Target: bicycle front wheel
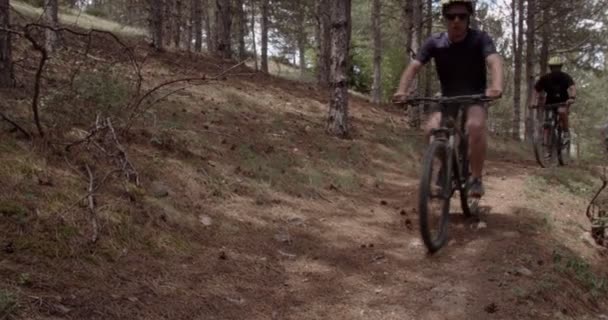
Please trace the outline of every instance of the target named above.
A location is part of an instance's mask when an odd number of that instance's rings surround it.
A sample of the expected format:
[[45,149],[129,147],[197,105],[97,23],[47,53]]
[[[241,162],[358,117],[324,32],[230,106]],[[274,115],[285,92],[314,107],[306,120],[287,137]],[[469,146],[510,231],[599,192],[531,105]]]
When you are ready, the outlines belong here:
[[429,147],[423,161],[423,168],[419,190],[419,219],[421,235],[424,242],[429,252],[434,253],[440,249],[447,241],[447,230],[449,217],[450,201],[452,193],[452,172],[449,149],[445,141],[435,140]]

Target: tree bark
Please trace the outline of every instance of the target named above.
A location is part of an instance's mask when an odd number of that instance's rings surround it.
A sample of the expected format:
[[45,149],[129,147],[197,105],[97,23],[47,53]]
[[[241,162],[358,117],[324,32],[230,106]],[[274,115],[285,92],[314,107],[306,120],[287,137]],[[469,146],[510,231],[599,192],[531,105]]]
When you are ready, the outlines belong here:
[[216,11],[217,35],[216,52],[217,56],[227,59],[232,58],[231,34],[232,16],[232,7],[231,0],[216,0]]
[[297,41],[299,56],[299,61],[301,77],[304,77],[307,69],[306,64],[306,56],[307,38],[305,22],[306,17],[305,14],[305,9],[304,5],[303,0],[297,0],[297,10],[296,14],[297,26]]
[[202,24],[203,14],[203,9],[201,0],[192,0],[193,11],[194,29],[194,49],[197,53],[202,51],[202,34],[203,28]]
[[533,110],[528,107],[536,102],[531,101],[533,93],[535,81],[535,67],[534,61],[536,56],[535,52],[536,22],[536,10],[537,0],[527,0],[527,9],[526,22],[527,26],[526,33],[526,68],[527,90],[526,94],[527,100],[526,108],[527,112],[526,121],[526,139],[527,141],[531,140],[533,131]]
[[153,47],[157,50],[163,50],[164,45],[163,44],[163,0],[148,0],[149,5],[151,14],[150,21],[150,27],[153,40]]
[[345,138],[349,138],[348,105],[348,77],[349,55],[351,25],[351,0],[334,0],[332,4],[331,17],[332,26],[331,33],[332,46],[331,55],[331,82],[330,107],[326,130],[330,134],[338,137]]
[[317,4],[318,29],[317,34],[319,45],[317,73],[317,79],[320,86],[325,87],[329,87],[330,81],[331,57],[331,8],[332,4],[331,0],[320,0]]
[[372,103],[376,104],[380,104],[382,99],[382,42],[381,19],[381,10],[382,8],[380,0],[373,0],[371,4],[372,8],[371,13],[372,23],[371,21],[372,31],[373,55],[373,80],[371,96],[372,94]]
[[238,52],[239,60],[244,60],[247,54],[246,49],[245,42],[245,38],[247,26],[247,19],[243,8],[244,4],[244,0],[235,0],[235,13],[237,21],[237,28],[238,48]]
[[182,20],[183,22],[182,13],[182,0],[176,0],[175,3],[175,20],[174,27],[175,25],[174,34],[174,45],[176,48],[180,48],[182,33]]
[[548,65],[550,45],[550,24],[551,16],[550,11],[550,7],[543,3],[542,18],[541,37],[541,41],[540,66],[540,74],[543,75],[548,72]]
[[[512,8],[513,36],[514,68],[513,112],[512,133],[513,139],[519,140],[520,138],[521,104],[522,65],[523,39],[523,25],[524,19],[522,9],[523,11],[523,0],[513,0],[512,4]],[[516,16],[518,17],[517,21],[517,25],[515,24]]]
[[261,70],[265,73],[269,73],[268,62],[268,43],[269,21],[269,0],[262,0],[262,24],[261,28],[262,33],[261,38]]
[[258,57],[256,39],[256,26],[255,19],[256,15],[255,4],[255,0],[251,0],[250,2],[251,12],[251,31],[253,47],[253,52],[255,71],[259,71]]
[[[58,0],[44,0],[44,20],[45,24],[54,28],[58,27]],[[52,30],[46,29],[45,32],[45,45],[46,49],[49,53],[54,51],[58,45],[58,36],[56,32]]]
[[[427,0],[426,7],[426,33],[425,35],[427,39],[432,36],[433,18],[433,0]],[[432,68],[426,68],[425,73],[425,96],[429,98],[432,94]],[[431,106],[425,105],[425,112]]]
[[209,0],[203,0],[202,5],[201,14],[203,18],[205,24],[206,46],[207,51],[211,53],[215,50],[215,40],[216,36],[214,30],[212,20],[212,16],[210,12]]
[[[12,58],[11,37],[10,33],[4,31],[0,31],[0,87],[5,88],[14,86],[14,75]],[[0,0],[0,28],[4,28],[6,29],[10,28],[10,11],[9,0]]]

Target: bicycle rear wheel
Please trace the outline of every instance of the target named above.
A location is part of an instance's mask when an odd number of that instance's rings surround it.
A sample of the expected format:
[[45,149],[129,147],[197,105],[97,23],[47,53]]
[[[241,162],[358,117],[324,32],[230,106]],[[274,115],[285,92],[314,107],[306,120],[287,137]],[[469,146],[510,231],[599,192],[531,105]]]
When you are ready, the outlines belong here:
[[437,140],[432,142],[428,149],[423,161],[423,169],[420,183],[419,194],[419,219],[421,235],[424,242],[429,252],[434,253],[440,249],[447,241],[447,230],[449,217],[450,201],[452,190],[452,172],[449,150],[445,141]]
[[545,129],[542,123],[536,121],[534,125],[533,132],[533,147],[536,160],[539,165],[543,168],[547,168],[551,166],[555,163],[556,154],[555,149],[555,130],[552,128],[549,129],[550,133],[547,138],[547,141],[545,141]]

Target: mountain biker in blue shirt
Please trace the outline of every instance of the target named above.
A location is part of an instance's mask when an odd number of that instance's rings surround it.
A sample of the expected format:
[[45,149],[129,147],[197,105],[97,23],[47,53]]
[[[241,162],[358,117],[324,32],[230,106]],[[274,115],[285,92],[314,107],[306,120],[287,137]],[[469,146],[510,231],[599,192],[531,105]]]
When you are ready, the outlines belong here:
[[[493,41],[488,33],[470,28],[471,19],[475,12],[475,0],[442,0],[442,14],[447,27],[447,32],[436,34],[427,39],[417,55],[404,72],[397,92],[393,97],[393,101],[397,103],[406,101],[410,93],[409,89],[411,84],[423,65],[434,59],[441,86],[442,95],[446,97],[465,95],[484,94],[490,98],[497,98],[502,95],[503,87],[503,61],[497,52]],[[472,105],[467,107],[467,120],[466,127],[469,137],[471,172],[471,179],[469,183],[469,196],[476,197],[481,197],[485,192],[482,180],[483,168],[486,156],[487,142],[486,122],[487,118],[487,105]],[[441,118],[441,109],[437,108],[432,111],[426,127],[427,133],[440,126]],[[488,88],[486,76],[488,67],[491,75],[490,85]],[[457,113],[458,108],[448,107],[448,113],[453,114]]]

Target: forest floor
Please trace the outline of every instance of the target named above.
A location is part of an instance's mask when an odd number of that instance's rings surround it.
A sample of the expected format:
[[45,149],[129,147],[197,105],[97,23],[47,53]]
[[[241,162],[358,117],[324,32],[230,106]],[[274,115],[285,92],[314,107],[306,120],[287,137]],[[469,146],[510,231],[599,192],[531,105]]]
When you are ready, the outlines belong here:
[[[466,219],[456,211],[451,218],[449,244],[434,256],[428,256],[419,236],[416,203],[420,161],[425,143],[419,131],[408,129],[405,113],[390,106],[375,106],[356,96],[351,99],[352,140],[330,138],[324,131],[328,93],[312,85],[256,73],[245,66],[232,70],[225,79],[186,86],[158,102],[133,129],[125,145],[144,187],[134,190],[118,182],[102,187],[96,198],[101,231],[97,243],[88,243],[87,206],[70,206],[86,191],[87,183],[59,157],[2,130],[0,142],[0,319],[573,319],[607,319],[608,284],[605,250],[592,241],[584,211],[597,183],[593,173],[581,167],[539,169],[528,147],[493,137],[485,181],[487,190],[480,219]],[[235,64],[203,55],[174,52],[154,53],[139,40],[131,40],[139,46],[138,58],[146,57],[142,70],[145,89],[171,79],[218,74]],[[0,92],[3,100],[19,104],[24,98],[23,88]],[[92,52],[97,59],[111,59],[113,50]]]

